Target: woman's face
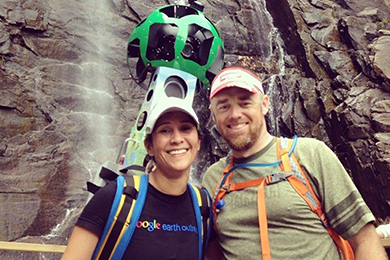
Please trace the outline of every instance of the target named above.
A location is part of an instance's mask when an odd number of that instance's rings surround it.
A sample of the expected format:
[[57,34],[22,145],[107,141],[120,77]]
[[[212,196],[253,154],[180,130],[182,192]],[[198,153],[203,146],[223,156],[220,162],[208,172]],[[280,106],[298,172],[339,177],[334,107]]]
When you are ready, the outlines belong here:
[[169,112],[161,116],[157,121],[152,133],[152,142],[145,142],[145,146],[150,156],[154,156],[157,166],[157,170],[167,176],[173,177],[180,177],[185,173],[189,173],[191,165],[195,159],[200,148],[200,141],[194,120],[187,114],[183,112],[176,111],[174,112]]

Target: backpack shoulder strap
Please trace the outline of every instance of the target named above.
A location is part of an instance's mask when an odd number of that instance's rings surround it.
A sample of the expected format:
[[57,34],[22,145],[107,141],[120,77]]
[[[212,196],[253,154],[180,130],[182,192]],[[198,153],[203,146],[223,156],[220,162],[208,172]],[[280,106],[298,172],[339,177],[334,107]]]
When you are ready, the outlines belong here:
[[293,140],[286,138],[282,137],[278,139],[278,158],[284,156],[287,150],[288,160],[284,161],[282,160],[282,164],[286,163],[283,167],[281,164],[281,168],[284,169],[289,168],[291,173],[294,175],[289,179],[295,189],[300,195],[309,205],[312,210],[319,215],[319,210],[323,216],[321,204],[316,194],[313,189],[309,180],[305,173],[300,166],[298,161],[294,153],[295,146],[298,139],[295,136]]
[[210,234],[210,228],[212,224],[210,216],[211,216],[211,198],[206,189],[197,187],[196,185],[188,185],[193,203],[196,217],[198,230],[199,254],[199,259],[202,259],[206,248],[207,247]]
[[281,162],[280,166],[282,170],[282,171],[290,173],[294,170],[291,167],[290,159],[296,144],[297,140],[297,136],[294,136],[293,139],[290,139],[282,137],[277,138],[277,159]]
[[121,175],[116,179],[117,183],[117,188],[113,203],[106,224],[95,251],[92,259],[121,259],[133,234],[137,222],[141,213],[145,201],[148,184],[148,175],[137,175],[123,176]]
[[115,251],[112,259],[117,260],[121,260],[134,232],[136,227],[136,224],[142,212],[146,197],[147,193],[149,176],[150,175],[144,174],[142,175],[133,175],[135,182],[135,189],[138,185],[138,194],[136,202],[132,205],[126,219],[126,221],[121,231],[121,236],[117,240]]
[[[297,141],[297,139],[294,135],[294,140],[289,139],[285,138],[280,138],[280,141],[278,143],[278,156],[281,156],[282,164],[281,166],[282,170],[286,170],[291,169],[292,175],[288,179],[291,185],[295,190],[306,202],[314,213],[316,213],[320,219],[323,225],[326,229],[330,235],[341,252],[344,260],[354,260],[354,254],[352,249],[349,243],[340,236],[329,224],[325,214],[323,211],[322,205],[313,189],[311,184],[302,168],[300,166],[296,156],[293,152]],[[288,151],[288,161],[285,162],[282,157],[286,155],[286,151]]]
[[116,180],[117,187],[113,202],[111,208],[111,209],[101,236],[100,237],[97,245],[94,252],[92,260],[93,259],[103,259],[102,254],[103,250],[107,252],[109,250],[105,250],[106,245],[109,235],[111,232],[112,228],[115,224],[115,216],[118,215],[121,210],[122,206],[123,208],[123,203],[121,203],[123,190],[124,186],[126,186],[125,177],[123,176],[119,176]]

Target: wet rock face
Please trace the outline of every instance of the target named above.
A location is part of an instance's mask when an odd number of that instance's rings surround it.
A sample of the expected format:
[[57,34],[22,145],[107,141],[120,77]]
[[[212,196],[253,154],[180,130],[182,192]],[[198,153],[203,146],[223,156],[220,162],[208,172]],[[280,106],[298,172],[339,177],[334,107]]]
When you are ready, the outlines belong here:
[[86,183],[105,160],[115,161],[121,144],[128,134],[142,102],[145,91],[128,80],[128,70],[126,64],[126,45],[130,32],[135,23],[122,18],[110,6],[100,9],[78,1],[52,1],[48,3],[40,1],[5,1],[0,6],[1,31],[0,46],[0,200],[1,209],[0,216],[3,227],[0,232],[0,240],[5,241],[17,240],[28,241],[58,239],[58,243],[64,243],[72,225],[87,197],[85,190]]
[[[135,1],[117,0],[92,6],[82,1],[24,1],[11,0],[0,3],[0,207],[0,219],[6,228],[0,230],[0,240],[41,241],[50,240],[64,244],[71,228],[86,200],[85,183],[105,160],[116,160],[121,144],[128,135],[143,101],[145,91],[128,78],[126,59],[126,44],[132,29],[155,8],[164,5],[167,1]],[[256,71],[264,81],[264,87],[271,98],[272,106],[268,116],[269,130],[276,135],[291,136],[295,134],[314,137],[324,141],[336,152],[376,216],[380,219],[390,215],[390,162],[389,158],[390,138],[390,57],[390,32],[389,19],[390,7],[386,1],[309,1],[292,0],[276,1],[211,1],[203,1],[205,14],[217,27],[225,44],[227,65],[238,63],[249,66]],[[196,171],[196,180],[210,164],[226,153],[226,145],[220,142],[207,112],[207,90],[197,100],[205,137],[199,159],[204,167]],[[30,259],[40,259],[36,254]]]

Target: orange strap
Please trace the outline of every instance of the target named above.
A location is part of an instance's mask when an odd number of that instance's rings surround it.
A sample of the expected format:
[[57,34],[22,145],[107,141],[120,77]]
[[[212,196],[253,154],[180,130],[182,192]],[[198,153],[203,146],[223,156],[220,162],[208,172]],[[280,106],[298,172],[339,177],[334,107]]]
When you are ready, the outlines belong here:
[[[245,188],[258,186],[258,215],[261,247],[262,251],[262,260],[271,260],[269,239],[268,232],[268,224],[266,210],[265,196],[264,189],[267,183],[271,181],[270,176],[237,183],[230,183],[230,178],[227,179],[227,184],[223,187],[218,194],[217,199],[218,200],[222,199],[226,193],[233,191],[237,191],[245,189]],[[326,223],[322,209],[319,203],[316,209],[305,195],[310,189],[294,175],[290,175],[287,179],[296,192],[305,200],[313,212],[314,212]],[[327,230],[342,253],[344,260],[353,260],[354,258],[353,250],[347,241],[341,238],[339,234],[332,228],[328,226]]]
[[236,191],[244,189],[249,187],[253,187],[258,186],[264,182],[265,182],[265,178],[258,178],[260,179],[255,179],[243,182],[237,183],[235,183],[229,184],[229,191]]
[[243,182],[237,183],[228,184],[228,191],[236,191],[244,189],[250,187],[258,186],[258,200],[257,204],[258,208],[258,219],[260,236],[260,240],[262,255],[262,260],[271,260],[270,250],[270,246],[268,232],[268,226],[266,210],[265,196],[264,187],[267,185],[266,178],[260,178]]
[[266,210],[265,196],[264,187],[267,185],[266,178],[258,178],[260,179],[255,179],[243,182],[237,183],[227,184],[224,194],[231,191],[238,191],[249,187],[253,187],[258,186],[258,200],[257,204],[258,208],[258,220],[259,226],[260,240],[262,255],[262,260],[271,260],[270,250],[270,246],[268,232],[268,226]]
[[262,259],[265,260],[271,260],[270,249],[269,239],[268,234],[268,226],[266,210],[265,197],[264,188],[266,184],[266,179],[262,177],[262,180],[258,188],[258,216],[259,222],[260,238],[262,254]]
[[[310,201],[306,195],[307,192],[309,192],[309,190],[307,186],[302,182],[294,175],[291,175],[288,179],[288,180],[290,184],[293,188],[306,202],[312,211],[316,213],[317,215],[321,216],[322,214],[322,209],[321,210],[320,204],[317,204],[317,208],[314,208],[314,206],[312,202]],[[317,211],[321,211],[321,212],[319,212]]]
[[214,221],[213,225],[215,230],[217,231],[217,224],[216,226],[219,210],[217,208],[217,202],[221,200],[225,195],[227,191],[228,190],[224,189],[221,188],[218,192],[216,197],[215,199],[212,203],[212,211],[214,216]]
[[280,166],[282,170],[283,171],[288,173],[292,172],[292,170],[289,159],[288,153],[291,146],[291,139],[288,140],[289,144],[287,147],[282,149],[280,143],[280,138],[277,138],[277,156],[278,160],[281,160],[281,162]]
[[[221,177],[214,190],[214,194],[216,194],[214,201],[212,203],[212,210],[214,217],[214,223],[213,225],[215,230],[217,230],[217,224],[216,226],[218,215],[218,211],[216,208],[218,200],[219,201],[224,197],[227,191],[227,190],[222,188],[217,191],[219,184],[230,169],[233,162],[233,158],[231,158],[231,164],[225,166],[224,171]],[[232,177],[232,175],[229,175],[225,183],[229,184]]]
[[333,239],[335,243],[341,252],[344,260],[353,260],[355,259],[353,250],[351,246],[348,241],[344,240],[333,228],[329,227],[326,229]]
[[311,194],[313,194],[315,200],[320,207],[321,209],[321,203],[317,197],[317,196],[312,187],[306,175],[300,165],[294,153],[291,156],[291,157],[293,160],[299,171],[305,180],[306,183],[308,184],[307,187],[309,190]]
[[[316,213],[321,220],[325,224],[326,229],[341,252],[343,256],[343,260],[353,260],[355,259],[353,250],[348,241],[344,240],[328,223],[324,213],[322,209],[321,204],[312,189],[311,185],[307,186],[294,175],[291,175],[288,179],[289,183],[294,189],[306,202],[314,213]],[[310,191],[317,203],[317,207],[315,209],[312,202],[308,198],[305,194]],[[300,168],[300,167],[294,154],[293,153],[293,158],[296,164]],[[303,177],[305,178],[307,183],[309,183],[305,175]],[[303,171],[299,169],[302,173]]]

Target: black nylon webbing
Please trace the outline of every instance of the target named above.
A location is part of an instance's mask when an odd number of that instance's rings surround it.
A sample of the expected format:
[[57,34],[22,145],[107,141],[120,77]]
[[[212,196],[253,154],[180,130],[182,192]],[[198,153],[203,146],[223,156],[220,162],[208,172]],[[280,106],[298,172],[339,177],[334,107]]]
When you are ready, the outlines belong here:
[[87,190],[92,193],[95,194],[101,187],[91,182],[87,181]]
[[126,167],[119,170],[122,173],[127,173],[128,169],[129,170],[139,171],[143,173],[144,171],[145,173],[145,167],[138,165],[130,165]]
[[207,241],[206,241],[208,229],[208,220],[210,216],[210,208],[209,201],[207,195],[207,194],[203,188],[199,188],[200,196],[201,194],[202,205],[200,208],[202,217],[203,227],[203,246],[202,244],[203,250],[202,249],[204,255],[205,252],[206,246]]

